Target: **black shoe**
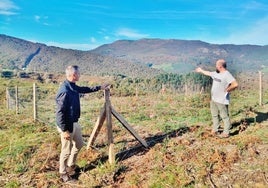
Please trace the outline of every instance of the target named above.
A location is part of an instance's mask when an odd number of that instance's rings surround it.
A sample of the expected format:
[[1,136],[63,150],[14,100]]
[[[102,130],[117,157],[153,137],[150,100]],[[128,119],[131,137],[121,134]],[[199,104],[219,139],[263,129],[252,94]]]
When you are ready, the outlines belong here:
[[72,176],[77,173],[80,172],[80,167],[77,165],[73,165],[69,167],[67,167],[67,173],[71,176]]
[[67,173],[65,174],[61,174],[60,176],[61,180],[65,183],[68,182],[72,182],[77,181],[75,179],[71,178],[71,175],[70,177]]

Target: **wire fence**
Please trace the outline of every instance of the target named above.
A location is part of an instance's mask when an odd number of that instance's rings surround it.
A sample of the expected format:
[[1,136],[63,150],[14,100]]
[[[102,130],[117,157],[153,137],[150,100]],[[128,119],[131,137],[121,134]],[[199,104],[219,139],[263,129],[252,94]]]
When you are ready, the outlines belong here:
[[44,122],[50,124],[48,123],[53,123],[54,120],[53,120],[51,115],[55,112],[55,105],[53,105],[53,100],[51,96],[52,95],[47,95],[45,94],[49,92],[47,91],[54,90],[51,92],[55,92],[55,88],[44,87],[40,87],[35,84],[32,85],[34,86],[23,86],[7,87],[6,90],[6,105],[7,109],[15,111],[16,114],[22,114],[26,116],[27,117],[31,117],[36,121]]
[[[6,96],[5,103],[7,109],[12,111],[16,114],[21,114],[28,118],[32,118],[35,121],[41,122],[47,125],[55,125],[55,109],[56,111],[55,97],[58,89],[58,85],[39,85],[34,83],[32,86],[20,86],[6,87],[5,90]],[[103,106],[101,97],[96,94],[90,94],[90,96],[85,95],[81,95],[81,102],[82,114],[80,120],[81,123],[93,125],[99,112],[101,107]],[[1,92],[5,92],[3,87]]]
[[[33,85],[23,86],[1,87],[1,93],[6,92],[6,108],[13,111],[18,114],[22,114],[26,117],[32,117],[36,121],[42,122],[49,125],[55,125],[55,111],[56,107],[55,102],[55,96],[57,92],[59,85],[55,84],[37,84],[33,83]],[[104,100],[103,95],[99,94],[81,95],[81,108],[82,108],[80,120],[82,124],[87,124],[94,125],[95,122],[100,112],[100,110],[103,106]],[[254,96],[248,96],[251,95],[248,91],[243,94],[245,98],[253,97],[256,103],[260,105],[266,103],[267,103],[267,98],[262,98],[267,96],[268,86],[265,80],[268,80],[268,75],[261,73],[255,75],[255,79],[254,86],[250,90],[255,92]],[[244,82],[238,81],[241,86],[237,89],[241,91],[245,90],[246,91],[245,87],[252,85],[252,81],[250,84],[245,81]],[[239,101],[242,103],[245,101],[241,100]]]

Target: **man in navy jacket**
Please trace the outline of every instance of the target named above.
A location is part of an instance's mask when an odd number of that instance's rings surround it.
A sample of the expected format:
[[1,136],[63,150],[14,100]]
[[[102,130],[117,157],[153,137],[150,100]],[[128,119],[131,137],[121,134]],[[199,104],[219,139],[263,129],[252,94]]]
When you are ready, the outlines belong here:
[[72,171],[74,171],[77,166],[75,164],[78,153],[84,144],[81,131],[81,127],[78,122],[80,115],[80,93],[86,93],[95,92],[108,87],[108,83],[101,86],[89,87],[81,87],[76,84],[80,76],[79,67],[75,65],[66,67],[66,79],[60,87],[56,96],[56,121],[61,137],[61,145],[62,143],[60,158],[60,163],[59,170],[62,181],[65,182],[72,180],[69,173]]

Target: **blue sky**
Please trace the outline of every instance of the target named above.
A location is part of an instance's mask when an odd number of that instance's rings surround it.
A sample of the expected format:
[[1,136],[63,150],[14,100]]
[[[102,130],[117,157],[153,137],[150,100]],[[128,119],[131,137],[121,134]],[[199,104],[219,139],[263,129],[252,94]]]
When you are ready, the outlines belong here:
[[136,40],[144,38],[177,39],[194,40],[200,40],[215,44],[247,44],[268,45],[268,0],[225,0],[221,1],[209,0],[0,0],[0,34],[3,34],[31,41],[64,48],[87,50],[93,49],[101,45],[111,43],[117,40],[123,39]]

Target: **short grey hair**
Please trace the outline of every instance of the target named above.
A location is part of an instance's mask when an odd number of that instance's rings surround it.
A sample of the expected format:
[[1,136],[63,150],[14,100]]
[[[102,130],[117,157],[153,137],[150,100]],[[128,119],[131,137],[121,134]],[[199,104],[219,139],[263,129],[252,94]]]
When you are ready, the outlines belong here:
[[75,73],[79,73],[79,67],[76,65],[71,65],[67,67],[65,71],[67,77],[68,77]]

